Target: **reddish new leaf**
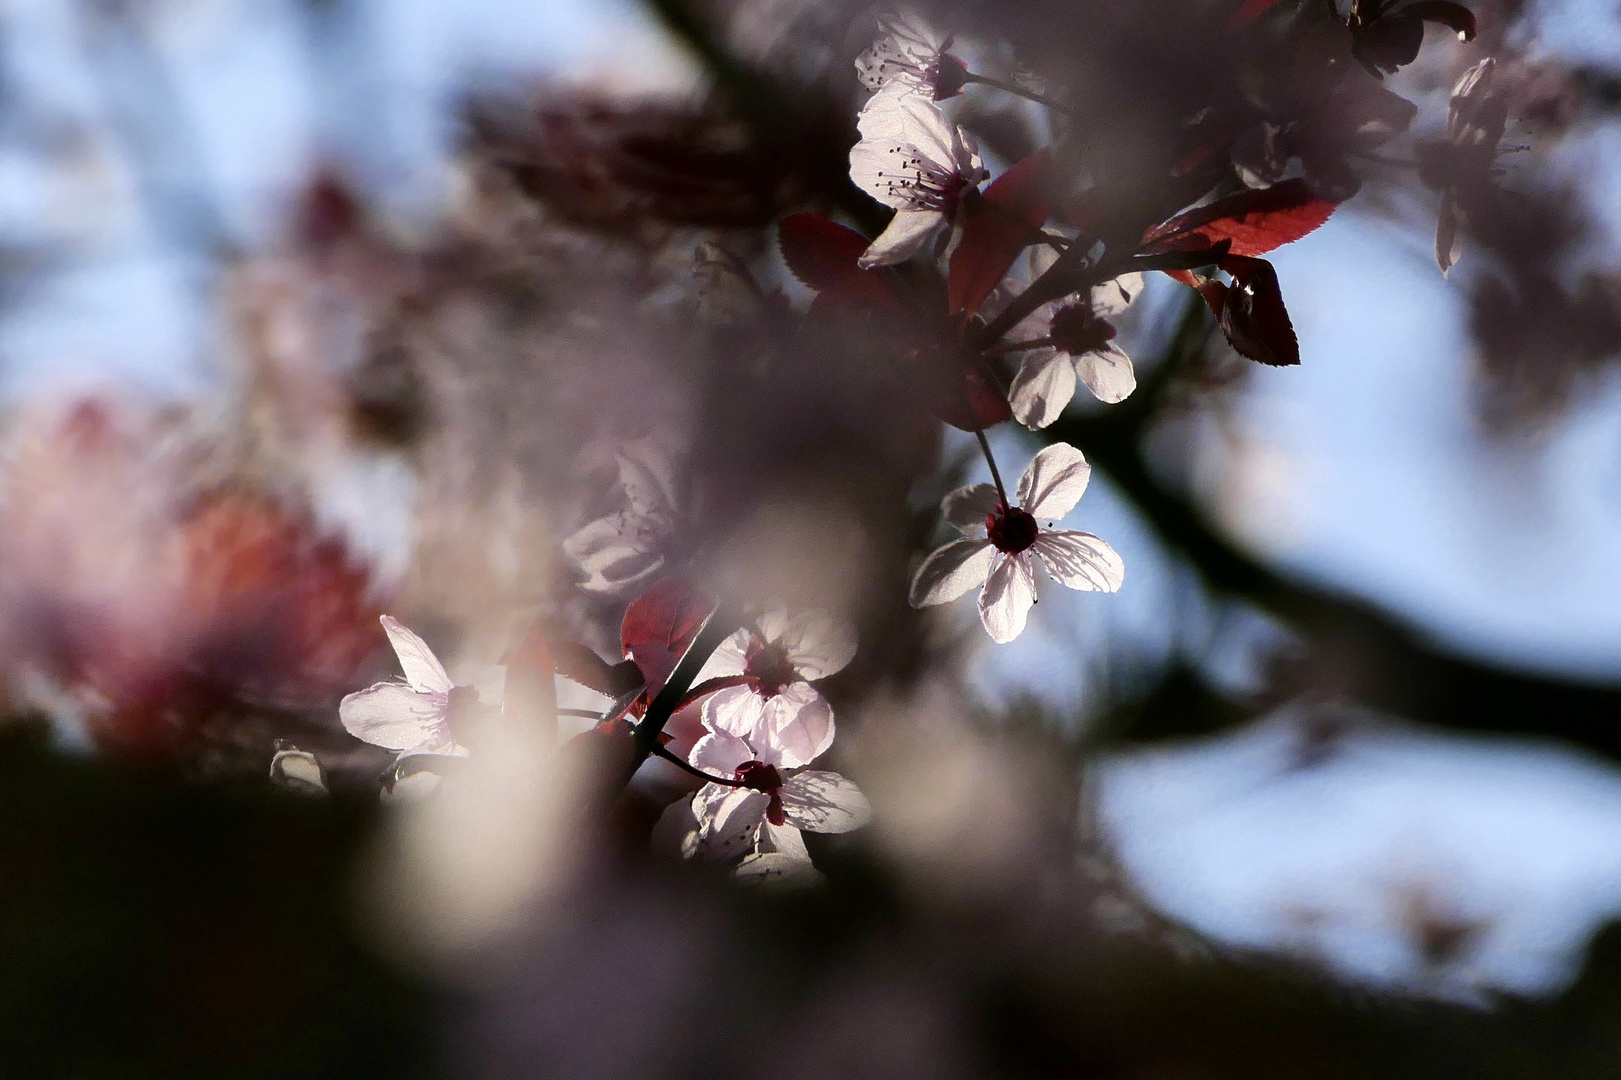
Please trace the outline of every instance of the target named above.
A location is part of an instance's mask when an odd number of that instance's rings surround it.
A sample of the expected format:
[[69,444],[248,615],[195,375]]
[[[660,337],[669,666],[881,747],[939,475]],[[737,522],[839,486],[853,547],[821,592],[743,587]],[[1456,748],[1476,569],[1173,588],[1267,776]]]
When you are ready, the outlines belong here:
[[662,578],[628,605],[622,625],[621,640],[623,651],[636,663],[647,685],[646,697],[650,700],[664,684],[710,612],[712,605],[691,586],[676,578]]
[[547,640],[536,628],[521,643],[503,657],[503,663],[510,667],[549,668],[574,682],[612,698],[616,698],[642,685],[643,678],[636,662],[628,660],[615,664],[610,664],[585,645],[571,640]]
[[1001,280],[1020,252],[1038,238],[1047,218],[1051,151],[1043,148],[1015,164],[976,197],[970,192],[961,205],[962,238],[951,260],[948,279],[949,308],[955,316],[971,316]]
[[846,283],[852,275],[861,273],[856,263],[871,242],[850,228],[815,214],[799,213],[785,217],[778,222],[778,243],[785,262],[795,277],[808,287],[821,291]]
[[1147,253],[1186,248],[1210,247],[1222,240],[1231,241],[1231,255],[1250,257],[1262,255],[1310,233],[1326,221],[1338,204],[1315,196],[1304,180],[1293,179],[1259,190],[1239,193],[1172,218],[1144,234],[1142,250]]
[[815,214],[802,213],[789,216],[778,222],[779,247],[790,270],[798,280],[819,293],[811,308],[813,313],[825,314],[854,307],[883,309],[901,303],[887,268],[863,269],[856,264],[871,242],[853,230]]
[[1220,264],[1234,279],[1233,286],[1221,288],[1202,287],[1201,292],[1216,313],[1222,331],[1234,348],[1245,357],[1270,366],[1292,366],[1300,363],[1298,342],[1283,300],[1274,268],[1265,260],[1230,256]]

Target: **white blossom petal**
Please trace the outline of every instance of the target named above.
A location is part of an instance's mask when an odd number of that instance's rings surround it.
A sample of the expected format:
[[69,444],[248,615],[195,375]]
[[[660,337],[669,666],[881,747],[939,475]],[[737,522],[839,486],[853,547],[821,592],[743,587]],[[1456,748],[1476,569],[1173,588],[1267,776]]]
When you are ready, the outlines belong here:
[[791,825],[774,825],[768,819],[761,823],[755,844],[756,853],[777,853],[809,862],[810,856],[803,839],[802,831]]
[[802,859],[782,853],[769,852],[748,855],[735,867],[734,876],[743,884],[751,888],[798,888],[819,885],[825,878],[808,859]]
[[1136,382],[1131,359],[1111,340],[1101,347],[1074,358],[1074,368],[1080,379],[1098,400],[1112,404],[1123,400],[1135,390]]
[[878,21],[881,37],[855,60],[859,80],[869,89],[877,90],[900,82],[915,92],[926,92],[932,97],[936,88],[926,81],[929,70],[937,64],[946,40],[914,11],[898,15],[880,15]]
[[765,793],[749,789],[707,784],[693,797],[694,812],[698,822],[698,836],[691,855],[725,861],[738,857],[752,847],[760,823],[764,820],[770,800]]
[[743,675],[746,669],[746,653],[750,644],[751,632],[745,628],[732,633],[714,651],[698,674],[695,683],[715,678]]
[[760,760],[755,750],[748,741],[724,731],[712,731],[698,740],[689,756],[689,762],[696,767],[712,774],[731,778],[744,763],[753,760]]
[[[764,744],[776,752],[778,759],[773,763],[792,768],[808,765],[830,747],[835,735],[833,710],[824,697],[807,683],[799,682],[790,685],[764,702],[764,720],[760,726],[764,736]],[[751,746],[760,747],[762,741],[750,739]]]
[[1140,272],[1133,272],[1093,287],[1090,294],[1091,307],[1095,317],[1107,319],[1115,317],[1124,312],[1141,293],[1144,286],[1144,277]]
[[1005,555],[989,575],[979,601],[979,609],[983,625],[994,641],[1003,645],[1017,638],[1024,630],[1029,609],[1036,601],[1033,567],[1028,553]]
[[1076,368],[1068,356],[1051,347],[1042,347],[1026,353],[1009,392],[1010,407],[1016,419],[1032,429],[1044,428],[1057,420],[1072,399],[1076,383]]
[[1019,506],[1038,519],[1057,520],[1071,511],[1086,489],[1091,471],[1081,452],[1069,444],[1055,443],[1046,447],[1035,456],[1027,467],[1019,482],[1017,497]]
[[[801,679],[813,681],[831,676],[848,665],[856,653],[857,641],[854,629],[847,620],[826,612],[808,611],[788,620],[768,639],[785,649],[788,659]],[[762,633],[766,629],[762,621]]]
[[702,710],[702,722],[710,731],[727,733],[741,739],[756,743],[764,735],[763,722],[765,715],[764,698],[749,686],[734,686],[717,691],[706,698]]
[[909,600],[912,607],[921,607],[950,602],[986,581],[997,550],[988,539],[970,537],[951,542],[931,553],[919,567],[912,581]]
[[904,262],[921,250],[949,225],[947,216],[935,209],[898,209],[889,225],[858,259],[858,266],[864,269]]
[[993,485],[981,483],[958,488],[946,495],[942,502],[942,510],[946,521],[965,534],[971,536],[983,536],[986,531],[986,518],[997,509],[999,497]]
[[842,833],[864,826],[873,818],[870,803],[854,782],[835,772],[808,770],[790,777],[779,792],[786,820],[798,828],[821,833]]
[[409,686],[418,692],[448,694],[453,685],[447,673],[432,651],[420,637],[389,615],[381,615],[380,620],[400,663]]
[[1070,588],[1088,591],[1117,591],[1123,583],[1125,569],[1122,559],[1105,541],[1088,533],[1063,530],[1041,530],[1031,550],[1036,554],[1052,577]]
[[448,695],[424,694],[398,683],[381,683],[346,696],[340,703],[339,715],[345,729],[357,738],[370,744],[397,751],[411,749],[436,737],[448,711]]

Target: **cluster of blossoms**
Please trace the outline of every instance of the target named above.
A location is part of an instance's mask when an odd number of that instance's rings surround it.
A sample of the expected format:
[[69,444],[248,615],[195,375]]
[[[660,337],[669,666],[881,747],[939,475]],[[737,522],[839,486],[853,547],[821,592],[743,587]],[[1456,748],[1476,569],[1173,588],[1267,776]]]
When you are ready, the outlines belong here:
[[[1412,119],[1381,79],[1415,57],[1425,22],[1442,22],[1472,37],[1473,17],[1453,3],[1355,2],[1345,16],[1330,8],[1351,66],[1328,57],[1335,110],[1363,110],[1336,129],[1297,94],[1295,114],[1189,124],[1190,145],[1172,171],[1174,202],[1107,205],[1107,193],[1068,187],[1055,174],[1055,148],[1040,148],[993,177],[972,134],[952,120],[950,100],[981,84],[1066,112],[1062,102],[975,72],[951,51],[955,42],[912,13],[880,17],[881,36],[854,63],[869,96],[860,109],[848,173],[855,185],[894,213],[875,238],[813,213],[780,219],[776,238],[787,269],[817,295],[803,314],[779,304],[783,317],[851,322],[892,354],[898,374],[937,419],[974,435],[993,481],[960,488],[944,498],[941,516],[962,535],[928,554],[914,570],[908,602],[918,608],[949,603],[978,588],[978,616],[993,642],[1008,643],[1021,635],[1037,596],[1037,568],[1069,589],[1115,592],[1125,581],[1122,558],[1097,535],[1057,527],[1084,495],[1091,469],[1079,449],[1049,437],[1008,492],[985,431],[1011,419],[1036,432],[1057,425],[1081,385],[1103,406],[1119,405],[1137,390],[1137,376],[1114,323],[1145,290],[1145,273],[1160,272],[1193,291],[1237,353],[1268,366],[1299,364],[1299,346],[1268,253],[1320,227],[1355,187],[1344,160],[1377,146]],[[815,877],[802,832],[841,833],[861,826],[872,814],[863,794],[848,778],[815,767],[835,742],[834,710],[815,684],[843,670],[856,655],[855,632],[835,616],[761,608],[739,618],[685,584],[679,546],[697,494],[679,482],[669,450],[646,438],[615,451],[621,502],[572,533],[561,546],[583,575],[579,588],[602,596],[627,596],[617,660],[544,634],[507,658],[549,680],[558,674],[605,696],[585,735],[623,749],[628,784],[647,757],[661,757],[687,777],[686,791],[666,804],[658,832],[688,859],[723,863],[751,881]],[[382,620],[405,677],[345,697],[340,719],[353,736],[394,753],[387,785],[428,786],[444,764],[471,754],[466,734],[494,714],[470,688],[458,687],[419,637],[387,616]],[[1457,235],[1494,161],[1506,117],[1485,60],[1457,83],[1445,140],[1421,149],[1424,180],[1444,194],[1437,245],[1443,271],[1457,258]],[[736,281],[735,297],[764,296],[745,268],[712,244],[700,252],[700,275]],[[282,783],[309,789],[325,781],[318,761],[285,747],[271,768]],[[1247,0],[1235,12],[1229,34],[1266,20],[1318,18],[1262,0]],[[1138,217],[1099,225],[1108,211]]]

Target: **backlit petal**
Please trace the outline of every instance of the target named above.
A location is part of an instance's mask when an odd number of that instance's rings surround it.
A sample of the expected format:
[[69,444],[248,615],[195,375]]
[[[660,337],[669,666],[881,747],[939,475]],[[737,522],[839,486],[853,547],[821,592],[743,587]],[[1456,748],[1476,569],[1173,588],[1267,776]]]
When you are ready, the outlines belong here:
[[1117,591],[1123,583],[1125,568],[1119,555],[1103,540],[1088,533],[1063,530],[1041,530],[1032,549],[1052,577],[1070,588],[1089,591]]
[[1019,481],[1017,498],[1019,505],[1037,519],[1054,520],[1062,518],[1076,505],[1087,487],[1090,474],[1090,467],[1079,450],[1065,443],[1053,443],[1035,455]]
[[828,677],[846,667],[854,656],[857,648],[857,641],[854,629],[847,620],[826,612],[808,611],[789,619],[772,640],[785,649],[789,660],[801,679],[812,681]]
[[786,781],[780,792],[785,817],[790,824],[806,830],[824,833],[842,833],[864,826],[873,818],[870,803],[854,782],[835,772],[809,770],[797,774]]
[[1112,341],[1097,349],[1074,358],[1074,368],[1082,383],[1101,401],[1112,404],[1123,400],[1134,391],[1136,382],[1131,360],[1124,351]]
[[426,693],[448,693],[452,688],[451,680],[445,670],[426,643],[416,634],[390,616],[382,615],[380,620],[398,657],[407,681],[412,689]]
[[[800,682],[791,685],[764,703],[764,721],[761,726],[766,744],[776,751],[783,766],[791,768],[808,765],[829,748],[835,735],[833,710],[824,697],[807,683]],[[759,740],[751,739],[751,745],[760,746]]]
[[1073,397],[1076,383],[1075,367],[1068,356],[1051,347],[1034,349],[1025,355],[1010,389],[1009,400],[1014,417],[1031,429],[1041,429],[1056,421]]
[[760,695],[748,686],[734,686],[714,692],[704,702],[702,712],[703,723],[711,731],[728,733],[740,739],[754,740],[757,734],[762,732],[761,725],[764,715],[764,702]]
[[990,541],[984,538],[964,538],[947,544],[931,553],[919,567],[913,579],[909,601],[912,607],[923,607],[952,601],[984,582],[989,574],[996,550]]
[[381,683],[344,697],[339,706],[340,719],[347,731],[362,741],[391,750],[405,750],[415,747],[436,736],[448,708],[448,696],[420,693],[400,683]]
[[946,216],[939,211],[924,209],[899,209],[884,231],[858,259],[858,267],[867,268],[904,262],[926,246],[948,223]]
[[990,574],[980,598],[979,609],[983,624],[994,641],[1003,645],[1017,638],[1024,629],[1029,609],[1036,601],[1033,570],[1028,553],[1004,556]]
[[999,498],[993,485],[981,483],[959,488],[947,494],[942,502],[942,508],[945,519],[960,531],[970,536],[983,536],[986,531],[986,518],[996,509]]

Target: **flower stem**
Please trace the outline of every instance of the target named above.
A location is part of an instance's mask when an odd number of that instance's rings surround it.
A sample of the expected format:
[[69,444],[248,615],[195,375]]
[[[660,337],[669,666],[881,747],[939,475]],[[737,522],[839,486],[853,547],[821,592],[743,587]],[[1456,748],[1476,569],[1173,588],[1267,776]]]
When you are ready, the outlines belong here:
[[642,720],[634,729],[634,753],[620,787],[628,785],[636,770],[659,746],[659,737],[668,721],[686,697],[698,675],[715,649],[741,625],[741,620],[718,605],[704,621],[662,688],[647,708]]
[[987,439],[982,429],[976,428],[975,434],[988,465],[1002,506],[1007,507],[1011,506],[990,447]]
[[711,783],[732,787],[744,787],[743,782],[724,778],[710,774],[692,765],[660,744],[654,748],[651,755],[659,757],[677,766],[687,773]]
[[1070,113],[1069,108],[1054,100],[1014,84],[969,72],[962,78],[967,83],[984,85],[1010,93],[1038,103],[1066,115]]
[[990,356],[998,356],[1010,353],[1030,350],[1055,344],[1054,339],[1050,336],[1005,344],[990,347],[983,350],[984,354]]

